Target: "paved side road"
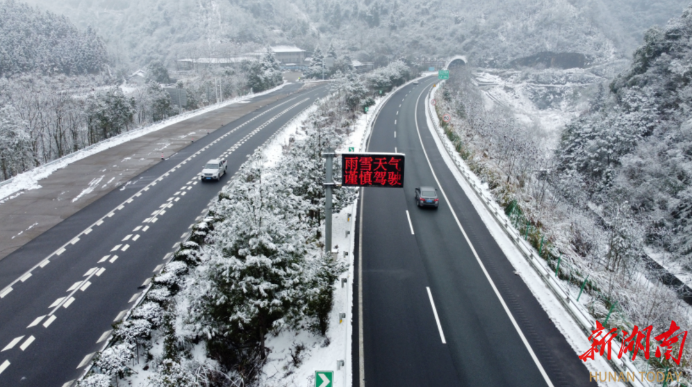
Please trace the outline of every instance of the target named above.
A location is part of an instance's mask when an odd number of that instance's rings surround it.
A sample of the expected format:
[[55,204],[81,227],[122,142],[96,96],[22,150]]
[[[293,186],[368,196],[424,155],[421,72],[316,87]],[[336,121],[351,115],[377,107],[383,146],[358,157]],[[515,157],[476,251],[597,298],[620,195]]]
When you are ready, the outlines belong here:
[[[163,268],[180,242],[189,235],[190,227],[206,213],[209,204],[252,152],[260,146],[275,132],[318,99],[327,94],[327,88],[319,86],[292,94],[251,112],[186,147],[131,179],[130,183],[103,196],[0,261],[0,386],[69,386],[83,371],[95,354],[105,343],[114,323],[120,321],[150,282],[152,276]],[[218,182],[201,182],[198,175],[206,161],[218,157],[227,158],[229,173]]]
[[132,140],[73,163],[40,181],[41,188],[23,192],[15,197],[0,202],[0,260],[70,216],[116,188],[123,189],[125,185],[134,183],[131,179],[147,169],[161,162],[161,155],[167,158],[196,141],[247,114],[295,93],[300,90],[317,86],[313,84],[292,83],[274,92],[231,105],[200,115]]

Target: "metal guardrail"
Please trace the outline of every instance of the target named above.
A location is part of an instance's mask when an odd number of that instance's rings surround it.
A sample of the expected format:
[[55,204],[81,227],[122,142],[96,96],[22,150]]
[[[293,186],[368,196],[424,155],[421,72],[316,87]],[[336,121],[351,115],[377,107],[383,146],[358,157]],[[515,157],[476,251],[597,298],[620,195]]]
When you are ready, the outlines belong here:
[[[521,233],[512,226],[510,221],[492,197],[486,197],[485,193],[481,188],[471,177],[473,175],[455,150],[449,139],[445,136],[444,131],[440,126],[436,112],[432,110],[430,102],[438,88],[433,88],[425,100],[427,119],[434,124],[434,131],[457,169],[487,210],[534,270],[565,308],[573,319],[587,336],[591,335],[592,331],[596,326],[596,321],[563,287],[553,275],[552,270],[545,266],[541,258],[529,244],[521,237]],[[621,359],[612,359],[607,361],[613,366],[615,371],[622,372],[632,372],[636,375],[641,373],[627,357]],[[648,382],[640,381],[635,378],[635,382],[626,382],[629,386],[636,387],[652,386]],[[613,340],[613,351],[618,352],[621,344]]]

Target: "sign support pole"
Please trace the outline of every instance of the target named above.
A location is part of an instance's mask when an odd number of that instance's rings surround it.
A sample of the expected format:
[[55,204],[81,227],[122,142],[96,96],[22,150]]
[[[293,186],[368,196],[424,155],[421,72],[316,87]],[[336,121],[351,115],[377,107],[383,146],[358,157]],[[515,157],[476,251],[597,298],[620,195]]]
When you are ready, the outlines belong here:
[[326,173],[324,185],[325,189],[325,252],[331,253],[332,247],[332,190],[335,184],[333,180],[333,161],[335,154],[333,148],[329,148],[321,155],[326,158]]

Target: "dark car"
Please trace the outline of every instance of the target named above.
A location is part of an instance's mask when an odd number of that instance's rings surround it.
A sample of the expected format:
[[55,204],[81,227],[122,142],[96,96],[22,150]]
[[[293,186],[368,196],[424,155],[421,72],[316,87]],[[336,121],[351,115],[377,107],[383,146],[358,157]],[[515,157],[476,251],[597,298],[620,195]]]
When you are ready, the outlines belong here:
[[418,207],[431,207],[438,208],[439,200],[436,189],[433,187],[424,186],[415,189],[415,200]]

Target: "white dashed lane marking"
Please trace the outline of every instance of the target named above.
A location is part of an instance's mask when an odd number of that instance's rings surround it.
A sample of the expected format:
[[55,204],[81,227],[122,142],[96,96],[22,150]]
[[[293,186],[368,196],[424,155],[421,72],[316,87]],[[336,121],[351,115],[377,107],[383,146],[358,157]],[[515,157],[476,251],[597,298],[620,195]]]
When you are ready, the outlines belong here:
[[20,347],[21,350],[24,351],[28,348],[29,345],[35,341],[35,337],[34,336],[30,336]]
[[51,315],[42,325],[46,328],[48,328],[56,318],[56,316],[55,315]]
[[0,366],[0,373],[1,375],[8,366],[9,368],[10,362],[7,360],[5,360]]
[[20,336],[15,338],[10,342],[10,343],[3,348],[0,352],[4,352],[11,349],[25,337],[26,336]]
[[99,338],[96,343],[100,343],[104,341],[108,338],[112,331],[113,330],[107,330],[109,331],[105,331]]
[[91,360],[95,354],[95,352],[94,352],[85,356],[82,361],[81,361],[77,367],[77,369],[79,369],[85,367]]
[[32,321],[33,322],[26,327],[28,328],[26,329],[31,328],[39,324],[45,317],[45,315],[38,317]]
[[127,313],[127,310],[124,310],[118,313],[118,314],[113,321],[113,322],[117,322],[121,320]]

